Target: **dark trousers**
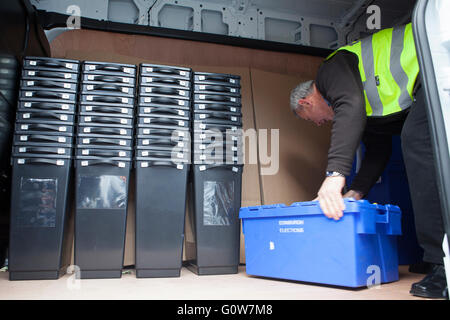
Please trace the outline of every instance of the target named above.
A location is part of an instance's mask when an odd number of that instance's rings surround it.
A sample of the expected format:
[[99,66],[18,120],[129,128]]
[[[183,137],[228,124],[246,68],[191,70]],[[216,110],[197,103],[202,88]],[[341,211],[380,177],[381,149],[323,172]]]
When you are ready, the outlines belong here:
[[416,96],[416,101],[412,106],[403,127],[401,136],[402,140],[402,150],[409,183],[415,218],[415,223],[419,245],[424,249],[424,255],[423,260],[427,262],[442,264],[444,255],[442,248],[442,243],[444,235],[444,229],[442,213],[436,179],[435,163],[434,159],[424,98],[423,89],[420,89]]

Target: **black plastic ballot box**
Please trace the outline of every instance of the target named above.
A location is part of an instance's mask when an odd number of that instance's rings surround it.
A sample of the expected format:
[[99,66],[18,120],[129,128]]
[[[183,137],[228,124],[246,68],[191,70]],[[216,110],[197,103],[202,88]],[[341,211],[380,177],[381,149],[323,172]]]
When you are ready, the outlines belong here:
[[76,211],[75,218],[75,263],[80,269],[80,278],[120,278],[122,273],[128,201],[128,191],[131,165],[131,161],[93,158],[91,159],[77,159],[75,166],[76,183],[75,190]]
[[135,237],[136,276],[140,278],[147,277],[179,277],[182,264],[182,257],[186,203],[187,180],[190,167],[190,134],[191,78],[192,70],[188,68],[148,64],[141,64],[138,90],[137,127],[135,141],[135,151],[136,195],[135,199],[136,227]]
[[58,279],[60,275],[65,273],[66,269],[70,262],[70,246],[68,247],[68,235],[67,231],[70,211],[71,177],[71,162],[70,157],[66,159],[22,158],[13,158],[13,165],[11,207],[9,265],[9,274],[10,280],[27,280]]
[[193,165],[192,178],[188,188],[190,203],[189,215],[187,220],[192,234],[186,237],[186,256],[188,260],[186,265],[188,269],[199,275],[226,274],[238,273],[240,241],[240,225],[238,216],[241,203],[242,165],[204,165]]
[[136,160],[136,237],[136,277],[179,277],[182,264],[182,253],[184,237],[184,228],[186,205],[187,180],[189,169],[188,161],[182,162],[173,162],[168,159]]
[[38,57],[24,57],[20,84],[19,97],[14,131],[11,163],[13,168],[11,195],[10,248],[9,253],[9,274],[10,280],[56,279],[65,272],[70,262],[70,251],[72,242],[68,238],[70,234],[68,230],[72,205],[72,150],[75,108],[78,83],[79,61],[73,60]]

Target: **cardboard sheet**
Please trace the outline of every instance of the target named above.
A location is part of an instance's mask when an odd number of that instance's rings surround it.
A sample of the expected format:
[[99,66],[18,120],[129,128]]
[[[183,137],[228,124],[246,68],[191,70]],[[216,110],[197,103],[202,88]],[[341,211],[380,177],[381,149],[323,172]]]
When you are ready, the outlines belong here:
[[[312,75],[294,76],[252,69],[251,72],[256,124],[257,129],[279,129],[279,168],[277,173],[273,175],[261,175],[263,195],[263,204],[269,204],[284,203],[288,205],[294,202],[311,200],[315,197],[325,175],[330,135],[330,125],[319,128],[312,123],[296,118],[290,109],[289,98],[291,90],[300,82],[310,79]],[[261,168],[266,167],[260,157]]]
[[296,75],[301,74],[314,74],[322,60],[316,57],[293,53],[276,52],[194,41],[142,35],[123,34],[91,30],[70,30],[56,37],[51,44],[52,56],[59,57],[67,56],[75,51],[102,57],[107,60],[114,62],[110,58],[129,57],[135,62],[151,60],[166,64],[172,64],[188,66],[212,66],[250,68],[254,68],[279,73]]

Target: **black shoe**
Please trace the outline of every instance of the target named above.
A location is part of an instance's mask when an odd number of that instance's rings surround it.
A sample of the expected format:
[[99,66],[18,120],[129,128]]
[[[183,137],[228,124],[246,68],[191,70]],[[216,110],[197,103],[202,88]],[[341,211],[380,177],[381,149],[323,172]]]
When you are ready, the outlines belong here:
[[423,274],[427,275],[428,274],[432,271],[433,265],[433,264],[426,262],[420,262],[418,263],[417,263],[409,265],[409,267],[408,271],[412,273]]
[[448,292],[446,280],[445,270],[443,265],[434,264],[432,270],[424,279],[419,282],[413,284],[410,291],[411,295],[427,298],[448,298]]

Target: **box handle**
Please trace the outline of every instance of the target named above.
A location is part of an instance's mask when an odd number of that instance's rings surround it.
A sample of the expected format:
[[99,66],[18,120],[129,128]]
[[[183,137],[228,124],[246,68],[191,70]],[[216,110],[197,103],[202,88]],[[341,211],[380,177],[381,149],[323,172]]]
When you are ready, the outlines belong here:
[[[95,134],[110,134],[121,135],[121,130],[128,130],[126,129],[109,128],[97,127],[89,127],[90,129],[90,133]],[[80,129],[83,128],[87,128],[85,127],[80,127]]]
[[34,91],[34,95],[35,97],[44,98],[49,98],[62,99],[64,94],[65,93],[51,92],[40,90],[36,90],[38,91]]
[[179,126],[179,121],[178,119],[162,118],[157,117],[155,118],[151,118],[151,123],[161,123],[174,125]]
[[[175,68],[160,67],[156,66],[147,66],[149,67],[151,67],[153,69],[152,73],[161,73],[172,74],[179,75],[181,71]],[[143,68],[147,68],[148,67],[146,66],[143,66]]]
[[[228,157],[230,152],[224,152],[223,147],[221,147],[220,150],[217,150],[215,150],[220,148],[211,147],[208,146],[208,148],[204,149],[208,152],[204,152],[204,150],[196,150],[196,154],[199,154],[211,156],[212,159],[215,159],[219,157],[224,157],[222,158],[226,159],[227,155]],[[232,151],[231,154],[232,157],[237,157],[239,156],[238,151]],[[216,152],[216,151],[217,151],[217,155]]]
[[109,91],[122,92],[122,90],[123,86],[112,84],[107,83],[103,84],[98,84],[92,85],[93,90],[104,90]]
[[[205,105],[204,109],[200,109],[199,107],[200,110],[206,110],[221,111],[230,112],[241,113],[240,108],[241,107],[233,107],[225,105],[212,103],[208,103],[210,104],[205,104]],[[235,108],[239,108],[239,111],[232,111],[232,108],[237,109]]]
[[389,215],[388,211],[386,211],[384,206],[381,206],[377,205],[376,223],[384,224],[388,224],[389,222]]
[[114,157],[118,157],[120,156],[119,153],[124,151],[111,151],[103,150],[89,149],[89,155],[87,156],[101,156]]
[[203,79],[205,80],[220,81],[224,81],[229,82],[230,80],[235,78],[226,75],[220,76],[222,75],[199,75],[205,78]]
[[166,158],[171,156],[172,152],[171,150],[144,150],[150,154],[147,156],[142,156],[145,157],[149,157],[162,158]]
[[28,153],[35,153],[52,154],[56,154],[56,155],[60,154],[57,150],[61,148],[54,148],[36,147],[26,147],[26,151],[25,154]]
[[[121,167],[119,166],[125,162],[120,161],[105,159],[96,159],[94,160],[86,160],[87,164],[85,165],[82,164],[82,166],[91,166],[104,165],[108,165],[116,167]],[[85,160],[78,160],[82,162]]]
[[39,131],[47,131],[45,130],[55,131],[59,132],[59,130],[61,126],[56,125],[44,124],[28,124],[28,131],[36,130],[37,129]]
[[[55,119],[61,121],[65,121],[63,120],[61,120],[61,114],[56,113],[52,112],[26,112],[29,113],[29,119],[46,119],[50,118],[51,119]],[[66,121],[70,122],[71,121],[67,120]]]
[[123,167],[125,166],[123,161],[114,160],[104,159],[97,159],[93,160],[78,160],[81,161],[81,166],[83,167],[87,167],[103,165],[108,165],[114,167]]
[[[157,128],[149,128],[145,130],[150,130],[146,134],[150,135],[154,134],[164,136],[172,136],[173,132],[180,131],[180,130],[165,129]],[[186,135],[188,135],[189,131],[182,131],[180,132],[185,132]]]
[[58,136],[37,135],[36,135],[29,135],[27,141],[31,141],[31,142],[35,141],[40,142],[38,141],[51,142],[55,142],[60,143],[60,137]]
[[98,111],[103,112],[114,113],[118,113],[118,114],[122,113],[120,108],[109,107],[105,106],[93,106],[91,107],[93,112]]
[[239,172],[239,169],[235,170],[242,165],[222,164],[206,164],[202,165],[197,165],[199,166],[201,171],[212,169],[220,167],[230,169],[230,171],[237,172]]
[[[152,83],[170,84],[177,84],[182,85],[182,83],[186,82],[186,80],[182,80],[166,77],[147,77],[152,79]],[[186,84],[185,87],[187,87]]]
[[236,88],[226,86],[216,85],[201,85],[205,87],[205,88],[201,90],[212,91],[219,92],[223,92],[232,93],[231,88],[235,89]]
[[108,139],[102,138],[89,138],[89,144],[96,145],[94,144],[105,145],[116,145],[120,146],[121,145],[119,140]]
[[36,60],[36,64],[37,66],[41,66],[55,68],[61,67],[67,69],[66,63],[65,62],[51,61],[40,60]]
[[152,87],[152,93],[174,95],[178,95],[179,89],[174,88],[160,87]]
[[150,139],[151,142],[162,143],[178,144],[179,141],[173,141],[172,138],[157,138],[153,139]]
[[177,99],[173,98],[159,97],[153,97],[152,95],[152,102],[158,102],[169,105],[173,104],[177,104]]
[[[215,119],[232,121],[238,123],[241,121],[240,117],[235,115],[231,116],[229,114],[225,114],[218,112],[212,112],[207,114],[203,113],[199,113],[199,118],[201,114],[203,118],[211,119]],[[236,120],[232,120],[233,117],[237,119]]]
[[[205,125],[205,129],[201,129],[203,130],[207,130],[208,128],[225,132],[228,130],[232,132],[236,132],[238,128],[239,129],[242,129],[241,123],[237,121],[233,121],[226,119],[216,119],[216,124],[209,124],[204,122],[203,123],[204,119],[199,119],[201,120],[195,120],[197,121],[193,124],[198,126],[201,125]],[[230,127],[226,128],[219,128],[218,129],[217,124],[221,125],[230,126]],[[236,130],[232,130],[231,127],[235,127],[236,127]]]
[[237,100],[238,98],[226,96],[224,95],[225,96],[219,95],[221,96],[215,95],[209,95],[199,94],[202,95],[204,98],[201,100],[206,100],[217,101],[222,102],[237,103],[237,101],[233,101],[230,99],[235,99]]
[[90,117],[91,119],[91,121],[84,123],[89,123],[94,122],[98,123],[111,124],[122,124],[123,118],[112,117],[100,116],[83,116],[86,117]]
[[153,139],[142,139],[145,140],[149,140],[149,144],[168,144],[174,146],[176,146],[177,145],[179,141],[172,141],[172,139],[170,138],[155,138]]
[[124,66],[122,66],[114,64],[98,64],[100,65],[96,65],[95,68],[96,70],[113,71],[124,72]]
[[161,167],[161,166],[165,167],[180,168],[180,166],[184,166],[184,164],[183,163],[179,163],[173,162],[170,160],[150,160],[146,161],[137,161],[140,162],[146,162],[150,168],[150,166],[157,167]]
[[33,80],[34,84],[33,86],[42,86],[50,88],[57,88],[68,89],[65,87],[66,83],[57,81],[43,80]]
[[159,67],[153,67],[153,71],[164,73],[173,74],[179,74],[179,70],[171,68]]
[[66,76],[67,73],[60,72],[56,72],[52,71],[52,72],[47,71],[43,71],[37,70],[39,71],[35,71],[35,76],[38,77],[43,77],[67,79]]
[[154,107],[153,109],[152,107],[150,113],[160,114],[164,114],[167,113],[172,114],[179,115],[179,111],[187,112],[189,111],[182,110],[180,109],[176,109],[168,107]]
[[[196,122],[195,124],[201,124],[205,126],[204,129],[197,129],[202,131],[198,133],[203,134],[210,135],[212,136],[219,131],[223,134],[224,134],[228,133],[226,131],[230,128],[226,128],[214,127],[214,124],[210,124],[197,121]],[[230,131],[232,131],[231,129]]]
[[217,141],[213,140],[215,141],[208,143],[209,142],[202,143],[204,142],[198,142],[200,143],[194,142],[199,146],[203,146],[198,148],[200,150],[204,150],[215,149],[218,147],[236,146],[237,148],[237,141],[230,141],[232,142],[224,141]]
[[103,96],[95,95],[92,97],[92,101],[97,102],[117,103],[122,103],[122,98],[118,97],[113,97]]
[[148,146],[141,146],[137,148],[140,150],[146,150],[163,151],[172,151],[174,150],[173,146],[162,147],[160,146],[156,147]]
[[[88,76],[93,76],[93,80],[91,81],[99,81],[97,80],[108,82],[124,82],[122,77],[115,76],[101,75],[90,75]],[[89,79],[88,81],[90,81]]]
[[58,166],[64,165],[66,161],[62,160],[55,159],[37,158],[19,158],[21,159],[17,159],[18,164],[48,164]]
[[[63,106],[65,105],[63,104],[54,103],[36,102],[31,102],[31,104],[30,108],[32,108],[44,110],[50,110],[59,109],[64,110]],[[22,110],[26,108],[21,108]],[[57,106],[57,108],[54,107]],[[28,110],[28,108],[25,109]]]

